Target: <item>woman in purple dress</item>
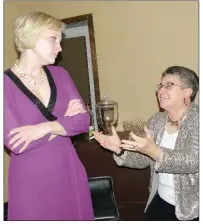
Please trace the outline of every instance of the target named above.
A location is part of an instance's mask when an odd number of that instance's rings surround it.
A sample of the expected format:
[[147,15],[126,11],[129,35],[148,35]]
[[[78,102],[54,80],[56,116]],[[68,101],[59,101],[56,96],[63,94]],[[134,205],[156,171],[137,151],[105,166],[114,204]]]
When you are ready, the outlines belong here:
[[4,130],[4,142],[6,146],[11,152],[11,157],[9,171],[8,220],[94,220],[91,198],[86,172],[71,142],[70,137],[88,131],[90,119],[83,102],[76,88],[67,71],[61,67],[49,65],[54,63],[57,56],[61,49],[60,42],[62,37],[61,33],[65,25],[59,20],[42,12],[35,12],[18,18],[15,23],[14,28],[14,38],[17,49],[20,53],[20,58],[11,69],[5,70],[4,83],[4,116],[5,121]]

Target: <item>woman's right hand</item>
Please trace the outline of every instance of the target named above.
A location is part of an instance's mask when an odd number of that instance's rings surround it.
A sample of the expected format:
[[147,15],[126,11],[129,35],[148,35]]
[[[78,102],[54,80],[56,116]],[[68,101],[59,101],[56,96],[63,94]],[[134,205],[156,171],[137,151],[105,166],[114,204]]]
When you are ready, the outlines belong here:
[[[68,107],[64,115],[65,116],[71,116],[69,117],[76,115],[80,113],[86,113],[86,111],[83,106],[81,102],[81,100],[77,99],[72,99],[74,100],[70,100],[70,103],[69,101]],[[53,140],[56,136],[57,138],[57,135],[51,135],[49,139],[47,140],[49,141]]]
[[102,146],[107,149],[111,150],[113,152],[118,154],[121,151],[120,146],[121,142],[119,137],[113,125],[112,128],[112,134],[111,136],[105,135],[96,131],[94,133],[95,138],[100,144]]

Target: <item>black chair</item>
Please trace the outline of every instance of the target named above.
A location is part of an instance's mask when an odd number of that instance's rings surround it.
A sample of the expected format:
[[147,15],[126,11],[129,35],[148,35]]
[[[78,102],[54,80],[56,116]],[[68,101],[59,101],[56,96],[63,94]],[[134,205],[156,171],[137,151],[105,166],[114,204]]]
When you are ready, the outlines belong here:
[[[104,176],[102,177],[93,177],[88,180],[90,188],[93,207],[95,220],[99,221],[112,220],[119,220],[119,214],[114,195],[112,178],[108,176]],[[8,202],[4,202],[4,221],[7,221],[8,209]]]
[[103,176],[101,177],[95,177],[89,178],[89,183],[91,194],[92,201],[93,205],[94,215],[96,221],[112,221],[119,220],[119,214],[115,199],[113,188],[113,181],[111,177],[109,176]]
[[4,205],[4,221],[7,221],[8,215],[8,202],[5,202]]

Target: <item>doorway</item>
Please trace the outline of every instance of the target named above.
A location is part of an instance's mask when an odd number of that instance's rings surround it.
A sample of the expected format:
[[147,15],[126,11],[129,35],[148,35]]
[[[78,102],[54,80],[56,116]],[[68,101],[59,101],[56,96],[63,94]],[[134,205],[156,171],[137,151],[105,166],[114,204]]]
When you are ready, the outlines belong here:
[[76,86],[82,98],[85,103],[91,106],[93,117],[94,122],[95,130],[98,130],[98,126],[96,116],[96,105],[100,100],[100,93],[97,64],[95,39],[94,35],[93,20],[92,14],[83,15],[65,19],[61,19],[66,25],[63,35],[62,45],[63,51],[59,55],[55,64],[62,66],[68,71]]

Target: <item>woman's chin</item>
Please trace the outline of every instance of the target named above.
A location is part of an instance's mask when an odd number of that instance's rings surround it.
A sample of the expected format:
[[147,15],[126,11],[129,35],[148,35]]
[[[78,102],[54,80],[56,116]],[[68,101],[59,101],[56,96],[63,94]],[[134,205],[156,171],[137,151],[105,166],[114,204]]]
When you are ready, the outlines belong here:
[[51,62],[48,64],[54,64],[56,60],[56,58],[53,59],[49,61]]
[[170,105],[166,102],[163,102],[163,101],[159,103],[159,106],[163,109],[168,109],[166,108]]
[[55,59],[49,59],[45,61],[44,61],[43,65],[45,66],[54,64],[55,63]]

